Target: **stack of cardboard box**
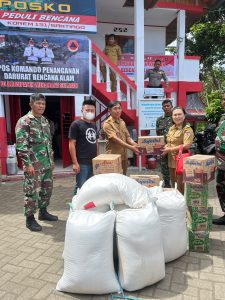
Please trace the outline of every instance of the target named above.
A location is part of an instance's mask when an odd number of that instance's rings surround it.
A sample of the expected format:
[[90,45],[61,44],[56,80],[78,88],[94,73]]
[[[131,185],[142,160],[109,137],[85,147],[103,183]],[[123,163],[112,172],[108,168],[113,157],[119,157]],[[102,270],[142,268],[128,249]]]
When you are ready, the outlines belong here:
[[93,171],[94,175],[100,174],[111,173],[118,173],[123,174],[121,158],[121,155],[119,154],[101,154],[93,159],[92,158]]
[[[138,144],[140,148],[141,152],[141,154],[146,155],[150,155],[154,156],[161,155],[162,149],[163,148],[165,143],[164,138],[164,136],[139,136],[138,139]],[[134,179],[141,184],[149,188],[156,186],[159,186],[160,181],[160,177],[157,175],[140,175],[136,174],[134,175],[130,175],[130,177]]]
[[213,208],[208,206],[208,183],[215,178],[215,157],[207,155],[195,155],[184,159],[184,170],[183,177],[185,184],[185,197],[188,209],[187,212],[187,219],[189,234],[189,250],[199,252],[209,252],[209,233],[212,227],[212,218]]

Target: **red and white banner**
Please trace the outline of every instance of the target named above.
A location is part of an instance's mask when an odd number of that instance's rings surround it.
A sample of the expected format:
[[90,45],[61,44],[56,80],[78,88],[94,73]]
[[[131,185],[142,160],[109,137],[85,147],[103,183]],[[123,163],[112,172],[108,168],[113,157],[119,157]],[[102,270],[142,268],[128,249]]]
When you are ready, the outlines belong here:
[[[173,56],[167,56],[155,55],[145,54],[144,58],[144,62],[145,72],[149,69],[154,68],[154,64],[155,60],[159,59],[162,62],[161,69],[165,71],[166,75],[171,78],[176,77],[176,70],[175,57]],[[120,61],[119,60],[118,66],[122,72],[124,72],[130,79],[134,79],[134,54],[123,54]]]
[[38,2],[18,1],[6,1],[0,0],[0,22],[4,27],[9,27],[33,28],[37,29],[60,30],[71,31],[92,32],[96,32],[96,9],[94,0],[87,0],[83,1],[79,0],[72,0],[62,1],[56,0],[52,1],[48,0],[43,3],[43,1]]

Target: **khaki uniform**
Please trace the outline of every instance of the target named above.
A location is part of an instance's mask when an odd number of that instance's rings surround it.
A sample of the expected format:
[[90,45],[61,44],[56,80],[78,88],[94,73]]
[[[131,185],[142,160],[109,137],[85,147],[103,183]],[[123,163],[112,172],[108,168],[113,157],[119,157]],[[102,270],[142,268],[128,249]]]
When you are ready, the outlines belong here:
[[124,175],[126,175],[127,167],[127,149],[124,147],[115,142],[110,138],[115,137],[119,137],[122,141],[127,142],[127,140],[130,136],[125,123],[122,119],[116,120],[114,120],[111,116],[104,122],[103,127],[103,129],[105,133],[108,140],[106,144],[106,153],[109,154],[120,154],[121,156],[122,162],[122,166]]
[[105,51],[103,51],[106,56],[116,65],[118,64],[119,57],[121,56],[121,49],[119,45],[107,45],[104,50]]
[[[194,137],[194,134],[192,129],[190,125],[186,125],[183,129],[181,124],[181,126],[172,125],[174,126],[170,127],[169,131],[167,135],[167,143],[168,147],[176,147],[180,145],[191,145],[193,141]],[[178,175],[175,170],[176,166],[175,157],[178,153],[178,151],[173,151],[172,153],[168,153],[168,163],[172,185],[173,183],[173,186],[176,181],[178,185],[178,190],[183,193],[184,189],[183,182],[183,175]]]
[[[192,128],[191,129],[190,125],[186,125],[183,129],[182,126],[176,127],[178,126],[174,125],[169,129],[167,136],[167,143],[168,147],[175,147],[183,144],[184,146],[189,144],[191,145],[193,141],[194,137],[194,134]],[[168,164],[170,168],[174,168],[176,167],[175,158],[176,154],[177,156],[178,151],[172,152],[173,153],[168,153]]]
[[[118,64],[119,57],[121,56],[121,49],[119,45],[107,45],[103,51],[106,56],[110,59],[110,61],[116,65]],[[111,88],[112,92],[116,91],[116,74],[110,70]],[[105,82],[106,80],[106,68],[104,65],[102,68],[102,73],[104,80]]]

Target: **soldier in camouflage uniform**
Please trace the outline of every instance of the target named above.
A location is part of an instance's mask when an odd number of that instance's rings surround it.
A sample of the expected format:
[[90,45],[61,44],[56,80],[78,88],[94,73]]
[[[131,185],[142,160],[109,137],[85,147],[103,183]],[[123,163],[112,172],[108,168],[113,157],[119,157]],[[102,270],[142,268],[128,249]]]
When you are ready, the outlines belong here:
[[[217,135],[215,140],[216,154],[217,169],[216,172],[216,187],[217,193],[221,208],[224,214],[221,218],[213,219],[213,224],[218,225],[225,225],[225,154],[224,150],[221,146],[225,143],[225,114],[223,114],[220,119],[218,123],[217,131]],[[225,93],[223,93],[223,97],[221,103],[222,106],[225,110]]]
[[218,123],[218,125],[216,129],[217,131],[219,127],[225,119],[225,93],[223,93],[223,97],[221,101],[221,105],[224,110],[224,113],[222,114]]
[[[169,99],[162,101],[162,108],[165,114],[157,119],[156,124],[156,129],[157,135],[161,136],[164,135],[165,139],[165,145],[166,143],[166,136],[168,132],[170,127],[173,125],[172,116],[172,108],[173,108],[171,100],[167,100]],[[168,164],[168,160],[167,156],[162,157],[161,155],[160,158],[160,162],[161,170],[164,182],[164,187],[169,188],[171,187],[169,169]]]
[[51,215],[47,211],[47,207],[49,203],[52,192],[53,184],[53,180],[52,171],[54,167],[53,152],[51,143],[50,126],[48,121],[43,115],[46,104],[45,96],[41,94],[34,94],[30,96],[30,103],[31,111],[19,119],[16,126],[16,147],[23,164],[24,174],[24,184],[25,202],[24,204],[26,220],[26,227],[32,231],[41,231],[42,227],[37,223],[34,217],[37,208],[39,208],[39,220],[57,221],[59,217]]

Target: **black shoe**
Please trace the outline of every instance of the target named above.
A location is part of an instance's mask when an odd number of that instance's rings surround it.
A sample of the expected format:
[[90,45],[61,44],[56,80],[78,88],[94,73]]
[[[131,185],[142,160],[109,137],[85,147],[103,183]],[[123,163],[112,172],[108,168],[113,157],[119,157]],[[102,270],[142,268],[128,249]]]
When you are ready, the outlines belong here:
[[212,223],[216,225],[225,225],[225,215],[217,219],[212,220]]
[[170,181],[166,180],[163,180],[163,188],[171,188],[171,184]]
[[26,226],[29,230],[34,231],[42,231],[42,227],[37,223],[34,217],[34,215],[30,215],[32,216],[27,216],[26,219]]
[[164,188],[171,188],[171,184],[166,184],[165,183]]
[[42,208],[39,210],[39,214],[38,219],[44,221],[42,220],[51,221],[58,221],[58,217],[49,213],[48,213],[46,208]]

